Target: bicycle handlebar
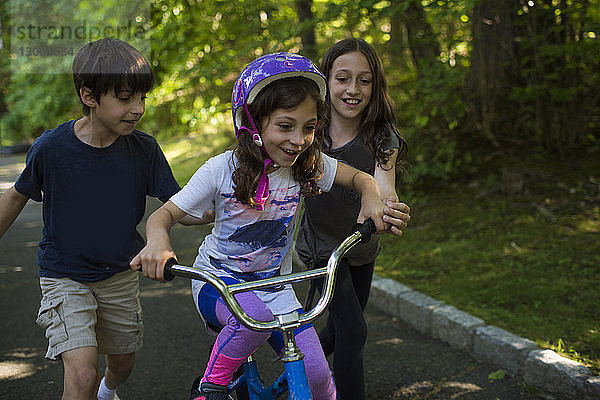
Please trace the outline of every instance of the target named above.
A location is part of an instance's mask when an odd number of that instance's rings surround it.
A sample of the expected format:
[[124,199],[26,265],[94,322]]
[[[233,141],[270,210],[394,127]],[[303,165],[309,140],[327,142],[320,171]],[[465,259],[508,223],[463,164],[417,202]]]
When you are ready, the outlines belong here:
[[[333,295],[337,267],[343,255],[359,242],[367,242],[376,230],[374,222],[370,218],[361,224],[356,224],[353,228],[354,232],[350,235],[332,252],[326,267],[307,271],[298,272],[286,275],[249,282],[228,285],[224,283],[222,279],[212,273],[187,266],[178,265],[174,258],[169,259],[165,264],[163,275],[165,280],[170,281],[176,276],[205,281],[217,289],[230,310],[237,320],[250,329],[257,331],[270,331],[276,329],[294,328],[313,321],[325,310]],[[307,312],[286,314],[276,316],[274,320],[265,322],[256,320],[247,315],[234,297],[235,293],[248,291],[311,279],[316,279],[321,277],[326,277],[321,296],[314,308]]]

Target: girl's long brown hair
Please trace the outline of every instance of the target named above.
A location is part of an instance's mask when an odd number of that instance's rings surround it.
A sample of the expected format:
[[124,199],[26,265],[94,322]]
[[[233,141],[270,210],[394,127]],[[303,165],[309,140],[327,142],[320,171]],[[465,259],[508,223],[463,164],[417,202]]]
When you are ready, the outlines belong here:
[[[407,151],[407,143],[400,133],[397,125],[397,121],[393,107],[393,102],[389,94],[382,64],[374,49],[362,39],[348,38],[338,42],[329,48],[323,58],[321,65],[321,70],[329,80],[333,63],[338,57],[351,52],[359,51],[364,55],[370,66],[373,77],[372,95],[369,103],[363,112],[361,118],[360,133],[367,148],[378,165],[383,167],[388,161],[393,151],[383,149],[383,144],[394,134],[398,136],[399,140],[398,156],[396,160],[396,166],[402,169]],[[331,105],[329,105],[326,116],[319,126],[320,135],[324,137],[324,149],[330,149],[332,142],[329,132]]]
[[[277,109],[291,109],[303,102],[307,97],[315,101],[317,108],[317,119],[320,121],[324,114],[325,108],[324,104],[320,97],[319,89],[315,82],[307,78],[299,77],[291,77],[274,81],[261,90],[254,100],[248,107],[256,126],[260,130],[265,120]],[[241,202],[252,206],[256,205],[254,199],[266,156],[262,151],[253,141],[251,135],[244,131],[240,131],[238,139],[238,143],[234,150],[237,163],[233,174],[234,190],[235,197]],[[294,179],[300,184],[301,195],[310,196],[321,193],[316,181],[323,174],[321,153],[320,151],[323,139],[320,133],[316,130],[312,144],[302,152],[295,163],[291,166]],[[242,125],[250,126],[247,116],[243,114]]]

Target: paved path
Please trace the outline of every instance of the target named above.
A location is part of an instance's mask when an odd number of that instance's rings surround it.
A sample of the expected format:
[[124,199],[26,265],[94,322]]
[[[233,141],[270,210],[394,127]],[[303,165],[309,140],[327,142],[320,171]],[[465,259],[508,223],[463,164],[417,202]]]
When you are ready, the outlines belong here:
[[[487,377],[498,369],[481,363],[441,342],[422,335],[369,305],[367,316],[369,335],[366,351],[366,378],[368,399],[423,399],[500,400],[539,399],[534,390],[525,387],[516,380],[509,377],[499,380],[491,380]],[[58,399],[62,390],[62,363],[43,359],[46,343],[43,333],[34,322],[39,303],[39,291],[35,261],[35,254],[41,228],[40,204],[30,201],[13,226],[0,241],[0,314],[2,318],[2,332],[0,336],[0,399]],[[132,376],[119,390],[122,399],[187,399],[189,386],[193,378],[201,371],[206,360],[210,339],[203,331],[193,306],[188,282],[178,280],[165,284],[142,280],[142,298],[145,322],[145,340]],[[191,263],[198,245],[207,230],[203,227],[175,227],[173,233],[174,246],[182,263]],[[11,186],[21,169],[23,157],[0,156],[0,193]],[[259,366],[266,377],[274,377],[279,367],[269,349],[259,351]],[[151,208],[156,206],[156,202],[149,202]]]

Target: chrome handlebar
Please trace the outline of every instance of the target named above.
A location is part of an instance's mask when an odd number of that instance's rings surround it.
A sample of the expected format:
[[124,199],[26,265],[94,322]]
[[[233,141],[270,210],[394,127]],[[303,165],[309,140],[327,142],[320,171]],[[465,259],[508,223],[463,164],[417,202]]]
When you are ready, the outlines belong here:
[[[356,224],[353,231],[332,253],[326,267],[305,271],[254,281],[228,285],[224,283],[222,279],[209,272],[188,266],[178,265],[174,258],[168,260],[165,265],[164,272],[164,279],[170,281],[176,276],[205,281],[217,289],[230,310],[237,320],[250,329],[257,331],[271,331],[277,329],[293,329],[316,319],[327,307],[333,295],[337,267],[344,254],[360,241],[367,242],[376,229],[373,221],[369,219],[362,224]],[[271,321],[259,321],[252,318],[243,310],[233,295],[237,293],[302,281],[315,279],[325,277],[325,281],[321,296],[314,308],[307,312],[299,313],[295,312],[277,316]]]

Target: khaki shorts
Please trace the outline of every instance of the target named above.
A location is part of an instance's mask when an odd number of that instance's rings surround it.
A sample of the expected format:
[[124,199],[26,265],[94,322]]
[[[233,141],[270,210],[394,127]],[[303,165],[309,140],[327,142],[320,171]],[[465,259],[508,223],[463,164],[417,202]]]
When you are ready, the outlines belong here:
[[141,348],[143,329],[141,306],[139,299],[139,275],[136,271],[126,270],[103,281],[92,283],[80,283],[67,278],[52,278],[40,277],[42,296],[41,304],[36,323],[45,330],[45,335],[49,342],[46,358],[55,360],[65,351],[83,347],[97,347],[99,354],[126,354],[135,352]]

